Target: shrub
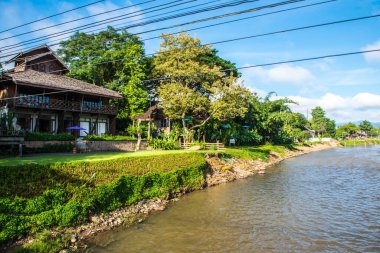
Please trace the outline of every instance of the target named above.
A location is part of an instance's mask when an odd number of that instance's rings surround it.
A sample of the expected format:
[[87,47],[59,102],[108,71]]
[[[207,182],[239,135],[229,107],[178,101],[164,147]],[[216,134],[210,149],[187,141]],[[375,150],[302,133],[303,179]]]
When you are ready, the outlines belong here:
[[177,141],[173,140],[157,139],[151,139],[149,142],[149,146],[153,148],[154,149],[172,150],[176,150],[180,149],[180,147]]
[[74,141],[75,139],[76,138],[72,135],[67,133],[56,134],[46,133],[40,133],[36,132],[38,133],[27,133],[25,137],[25,140],[28,141]]
[[252,131],[247,131],[240,134],[238,136],[236,141],[238,145],[243,145],[250,146],[259,145],[263,139],[261,135],[260,135],[254,130],[250,130]]
[[42,147],[36,148],[27,148],[25,151],[25,153],[51,153],[68,152],[72,152],[73,149],[75,145],[72,143],[68,143],[70,144],[47,144]]
[[91,141],[134,141],[138,139],[133,137],[128,136],[124,136],[118,135],[119,136],[105,135],[100,136],[98,135],[86,135],[88,136],[84,137],[84,140]]

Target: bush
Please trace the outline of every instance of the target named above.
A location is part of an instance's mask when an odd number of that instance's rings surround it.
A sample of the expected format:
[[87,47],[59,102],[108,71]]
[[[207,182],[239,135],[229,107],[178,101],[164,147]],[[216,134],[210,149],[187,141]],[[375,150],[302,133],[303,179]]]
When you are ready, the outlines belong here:
[[68,152],[72,152],[74,145],[73,143],[68,143],[70,144],[47,144],[42,147],[38,148],[29,148],[25,150],[25,153],[49,153]]
[[25,141],[74,141],[75,139],[75,137],[73,135],[65,133],[58,134],[44,133],[27,133],[25,137]]
[[133,137],[127,136],[123,136],[119,135],[115,136],[109,135],[101,135],[103,136],[95,135],[86,135],[88,136],[84,137],[84,140],[91,141],[135,141],[138,139]]
[[[98,162],[86,163],[57,164],[52,166],[32,165],[27,165],[16,170],[12,168],[0,168],[1,175],[0,180],[1,189],[0,208],[0,244],[21,235],[32,233],[55,226],[72,226],[87,219],[88,213],[99,213],[113,210],[119,207],[132,204],[143,199],[158,197],[170,196],[183,190],[191,191],[202,187],[204,180],[204,172],[207,165],[203,156],[199,154],[183,154],[171,159],[167,156],[161,156],[146,158],[121,159]],[[20,190],[17,186],[4,192],[6,186],[10,186],[14,179],[21,177],[18,186],[38,182],[28,193],[35,195],[28,197],[17,197],[18,193],[28,191],[28,187],[22,186]],[[86,180],[92,172],[98,173],[93,183]],[[61,178],[63,173],[69,173],[76,180],[72,181],[68,178]],[[142,164],[144,168],[137,168]],[[41,191],[40,195],[35,194]]]
[[238,136],[236,141],[238,145],[240,145],[244,146],[244,145],[248,146],[252,146],[259,145],[263,139],[261,135],[259,135],[256,131],[252,130],[251,131],[247,131],[240,134]]
[[176,150],[180,149],[180,147],[177,141],[173,140],[157,139],[151,139],[149,142],[149,146],[153,148],[154,149],[172,150]]

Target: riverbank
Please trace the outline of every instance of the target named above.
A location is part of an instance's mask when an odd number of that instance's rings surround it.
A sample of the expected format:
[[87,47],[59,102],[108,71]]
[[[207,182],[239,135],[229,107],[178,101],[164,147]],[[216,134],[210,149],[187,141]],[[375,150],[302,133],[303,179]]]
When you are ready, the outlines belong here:
[[[104,210],[101,215],[90,214],[86,222],[79,226],[74,227],[58,228],[50,229],[41,236],[25,238],[17,241],[16,245],[23,245],[25,246],[22,252],[56,252],[60,249],[66,249],[62,252],[80,251],[86,248],[86,241],[96,234],[122,226],[127,226],[132,223],[138,222],[142,222],[150,213],[164,210],[170,201],[177,201],[180,196],[194,190],[200,189],[248,177],[257,173],[265,173],[266,169],[283,160],[295,156],[336,147],[339,144],[317,144],[310,146],[298,146],[294,148],[290,148],[272,146],[261,148],[244,148],[230,149],[223,153],[211,153],[204,155],[208,166],[203,169],[202,182],[198,182],[190,188],[187,184],[183,184],[175,190],[170,191],[172,194],[166,194],[161,198],[159,194],[149,198],[149,195],[142,197],[140,201],[131,204],[124,208],[118,208],[112,211]],[[193,177],[189,177],[190,182]],[[252,158],[258,158],[253,161]]]
[[359,146],[373,145],[377,145],[380,144],[380,139],[365,139],[363,140],[346,140],[340,141],[340,143],[341,145],[346,147]]

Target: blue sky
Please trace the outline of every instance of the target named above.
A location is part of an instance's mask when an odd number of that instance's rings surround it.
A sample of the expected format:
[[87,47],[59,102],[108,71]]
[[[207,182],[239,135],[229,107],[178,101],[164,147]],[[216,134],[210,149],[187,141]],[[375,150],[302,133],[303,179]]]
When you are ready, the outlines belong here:
[[[363,120],[380,121],[380,52],[364,55],[359,55],[259,68],[244,69],[242,79],[247,87],[263,96],[268,92],[275,90],[280,97],[287,96],[297,101],[300,105],[294,106],[294,110],[305,113],[318,104],[326,109],[328,116],[339,122]],[[380,49],[380,17],[371,19],[257,38],[215,45],[221,56],[234,62],[238,67],[332,54],[351,52],[369,49]],[[257,34],[376,14],[380,14],[380,0],[338,0],[331,3],[246,20],[191,32],[191,34],[200,38],[203,43],[214,42]],[[0,19],[0,31],[8,28],[92,2],[69,0],[64,1],[44,0],[1,0],[0,5],[2,12]],[[132,4],[140,3],[145,1],[106,0],[101,3],[86,8],[1,34],[2,38],[101,12]],[[40,36],[134,11],[142,11],[149,7],[170,2],[170,0],[159,0],[140,6],[53,28],[7,40],[0,40],[0,47],[9,45]],[[233,12],[280,2],[281,0],[262,0],[255,2],[190,16],[131,29],[130,32],[135,33],[212,16]],[[323,1],[324,0],[306,0],[299,3],[212,21],[166,30],[174,32],[220,22]],[[230,2],[230,0],[211,1],[199,0],[166,10],[174,10],[199,4],[209,4],[196,8],[202,8],[220,3]],[[146,53],[152,53],[158,49],[160,40],[146,41]],[[160,11],[113,23],[138,22],[142,19],[165,11]],[[142,35],[141,38],[148,38],[160,34],[156,32]]]

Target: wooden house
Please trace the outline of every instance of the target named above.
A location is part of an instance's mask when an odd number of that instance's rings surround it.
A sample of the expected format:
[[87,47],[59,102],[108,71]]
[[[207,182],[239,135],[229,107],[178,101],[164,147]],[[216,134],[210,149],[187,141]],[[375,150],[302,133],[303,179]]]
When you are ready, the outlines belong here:
[[26,132],[42,132],[59,133],[66,132],[68,127],[75,126],[79,126],[87,130],[74,131],[75,136],[84,136],[88,134],[114,134],[116,120],[117,108],[111,105],[110,101],[114,99],[120,99],[122,96],[117,92],[92,84],[71,78],[63,75],[69,72],[69,68],[59,58],[48,46],[43,46],[17,55],[8,62],[10,63],[15,62],[14,68],[3,75],[0,82],[0,109],[2,113],[11,112],[19,129]]

